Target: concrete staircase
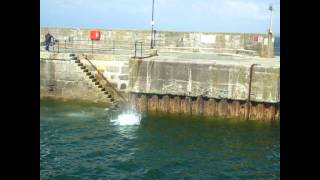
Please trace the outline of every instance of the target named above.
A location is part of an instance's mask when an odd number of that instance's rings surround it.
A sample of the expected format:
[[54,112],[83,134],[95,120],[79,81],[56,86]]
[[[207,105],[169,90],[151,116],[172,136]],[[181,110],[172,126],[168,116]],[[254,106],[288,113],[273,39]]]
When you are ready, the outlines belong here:
[[99,89],[102,94],[103,97],[107,99],[111,104],[117,104],[117,102],[114,97],[113,98],[111,94],[108,90],[107,92],[106,86],[105,88],[102,83],[97,80],[94,74],[91,73],[84,63],[82,63],[80,59],[74,54],[69,54],[69,55],[73,61],[74,60],[75,62],[80,68],[89,80],[91,80],[94,85]]

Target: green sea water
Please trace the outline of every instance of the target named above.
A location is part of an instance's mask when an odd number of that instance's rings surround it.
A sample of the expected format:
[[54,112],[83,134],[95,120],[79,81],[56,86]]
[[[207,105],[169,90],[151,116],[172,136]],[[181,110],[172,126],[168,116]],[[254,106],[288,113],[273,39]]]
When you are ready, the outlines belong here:
[[274,123],[266,122],[229,120],[223,119],[207,119],[198,117],[146,114],[140,114],[121,109],[116,112],[107,110],[102,106],[95,106],[87,104],[53,101],[40,101],[40,171],[41,179],[155,179],[280,179],[280,127],[279,122]]

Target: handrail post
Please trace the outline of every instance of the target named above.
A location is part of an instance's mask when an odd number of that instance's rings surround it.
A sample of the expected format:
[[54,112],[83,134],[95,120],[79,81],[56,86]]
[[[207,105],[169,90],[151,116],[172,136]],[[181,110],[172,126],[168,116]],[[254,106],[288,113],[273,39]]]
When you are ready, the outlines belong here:
[[59,52],[59,40],[58,42],[58,54]]
[[140,57],[142,57],[142,50],[143,46],[142,48],[142,42],[140,42]]
[[113,55],[115,55],[115,41],[113,39]]
[[133,57],[136,57],[136,48],[137,42],[135,40],[135,56]]
[[91,52],[93,55],[93,40],[91,40]]

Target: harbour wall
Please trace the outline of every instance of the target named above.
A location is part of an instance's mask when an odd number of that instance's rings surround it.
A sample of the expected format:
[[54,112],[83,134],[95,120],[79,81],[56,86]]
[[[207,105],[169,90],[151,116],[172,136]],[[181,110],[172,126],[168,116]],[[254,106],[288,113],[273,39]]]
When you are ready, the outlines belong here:
[[[72,60],[68,53],[56,53],[40,52],[40,99],[47,98],[69,100],[81,100],[91,102],[99,103],[103,103],[110,104],[109,100],[105,98],[105,96],[99,89],[92,80],[88,78],[81,68],[75,63],[75,60]],[[111,69],[119,69],[120,71],[106,73],[106,75],[112,76],[116,78],[110,80],[114,87],[119,88],[124,86],[124,88],[118,89],[123,95],[127,94],[128,80],[119,80],[118,76],[123,76],[123,74],[127,75],[129,71],[121,71],[122,70],[128,68],[128,63],[123,61],[115,63],[110,55],[102,55],[96,54],[94,55],[90,54],[91,58],[96,58],[93,61],[97,68],[103,72],[108,68]],[[96,71],[92,68],[88,62],[84,61],[83,62],[88,68],[91,73],[96,76],[97,75]]]
[[[272,120],[279,119],[280,115],[280,110],[279,106],[280,100],[280,69],[278,63],[266,63],[255,66],[250,73],[252,62],[237,63],[228,61],[181,61],[172,60],[162,57],[156,57],[148,59],[131,59],[129,63],[129,76],[130,100],[132,108],[142,112],[145,111],[189,114],[194,115],[215,116],[233,118],[261,120]],[[250,90],[250,99],[248,102],[248,96]],[[251,77],[251,86],[250,83],[250,75]]]
[[[150,44],[150,30],[125,30],[103,29],[101,40],[93,42],[102,47],[111,47],[114,41],[125,42],[129,54],[102,53],[104,54],[86,53],[86,57],[98,68],[117,90],[129,96],[131,107],[142,112],[146,111],[222,117],[246,119],[267,120],[280,119],[280,66],[279,59],[273,58],[273,50],[274,38],[272,34],[226,33],[182,32],[160,31],[156,33],[158,56],[143,58],[135,58],[132,50],[135,41],[143,41],[148,49]],[[49,97],[84,100],[96,102],[107,102],[93,83],[85,75],[79,67],[70,58],[67,53],[41,52],[40,57],[41,65],[40,69],[41,75],[40,85],[41,97]],[[44,36],[48,31],[61,41],[70,42],[72,48],[87,48],[90,44],[89,33],[90,29],[60,28],[45,28],[41,27],[40,42],[44,41]],[[82,62],[98,79],[96,72],[87,61]],[[239,52],[248,52],[247,56],[230,54],[239,54]],[[233,53],[211,53],[211,52],[231,52]],[[73,42],[77,42],[77,47],[73,47]]]
[[[264,33],[236,33],[214,32],[187,32],[165,31],[157,31],[155,35],[156,43],[156,47],[160,53],[164,51],[167,52],[175,51],[196,52],[225,52],[236,53],[265,57],[274,57],[274,37],[272,34]],[[145,48],[149,48],[151,37],[150,30],[132,30],[110,29],[100,29],[101,33],[101,41],[95,41],[94,43],[103,47],[107,47],[112,46],[113,41],[122,42],[130,45],[126,48],[133,48],[135,40],[143,42],[146,46]],[[64,28],[42,27],[40,29],[40,42],[43,42],[45,34],[49,32],[63,43],[63,41],[73,42],[74,41],[86,47],[91,44],[89,37],[89,33],[90,29],[80,28],[82,29],[72,28]]]
[[[222,117],[242,119],[269,120],[275,120],[280,118],[280,81],[279,77],[280,73],[279,61],[258,60],[259,64],[250,69],[255,61],[243,60],[236,60],[229,57],[225,60],[201,60],[171,59],[167,57],[157,56],[145,59],[137,58],[132,58],[128,61],[115,60],[115,56],[102,54],[88,54],[88,56],[96,66],[118,90],[125,94],[129,94],[129,101],[133,109],[142,112],[148,111],[153,112],[159,112],[217,117]],[[100,102],[108,104],[109,102],[94,84],[84,73],[70,57],[69,54],[61,53],[40,52],[40,98],[70,99],[81,100],[99,103]],[[88,67],[89,71],[96,75],[94,69],[85,61],[81,61]],[[249,87],[250,89],[250,101],[248,101]],[[123,75],[128,76],[124,79],[120,80]],[[117,78],[112,78],[111,76],[120,76]],[[121,88],[124,83],[126,88]]]

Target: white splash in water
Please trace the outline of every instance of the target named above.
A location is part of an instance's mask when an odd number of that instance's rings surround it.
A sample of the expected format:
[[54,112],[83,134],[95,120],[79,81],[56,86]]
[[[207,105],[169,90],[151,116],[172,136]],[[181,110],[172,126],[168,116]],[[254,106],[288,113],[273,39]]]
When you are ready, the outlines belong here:
[[136,113],[132,112],[123,112],[123,113],[119,115],[114,119],[109,120],[113,123],[113,124],[122,126],[129,125],[139,125],[141,120],[141,114]]
[[86,116],[86,113],[82,111],[83,112],[75,112],[67,113],[66,116],[71,117],[81,117]]

